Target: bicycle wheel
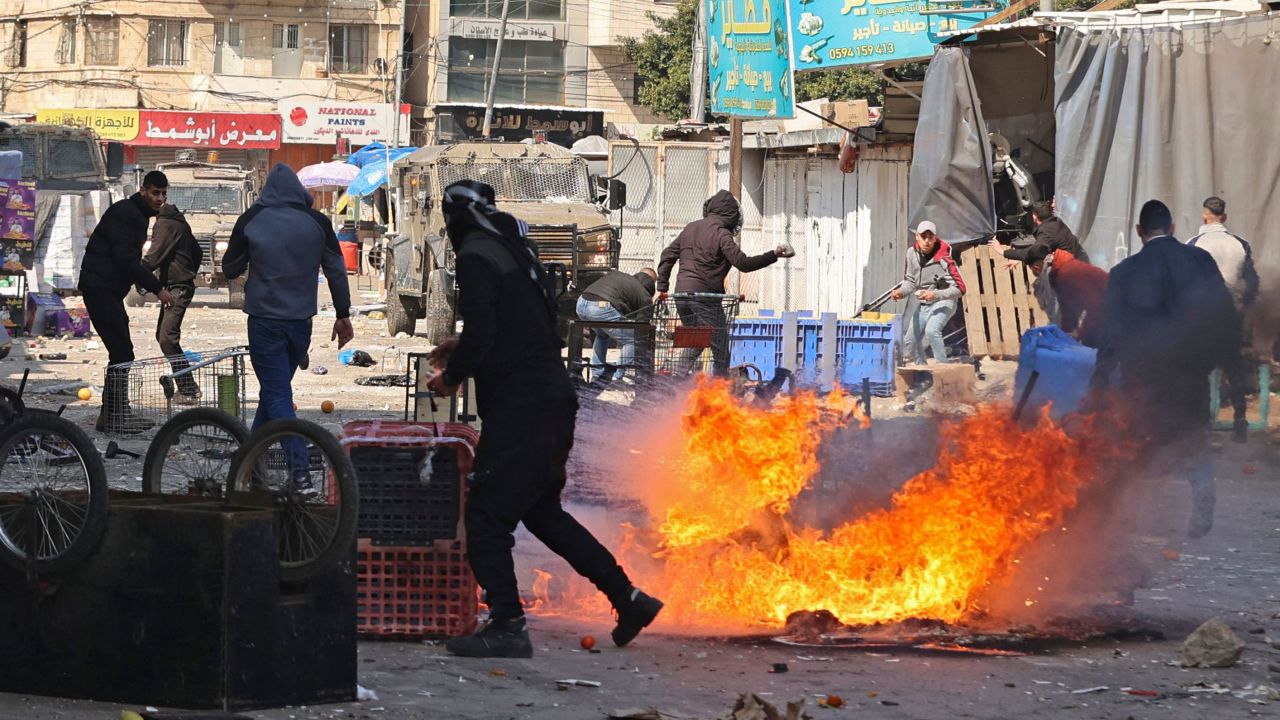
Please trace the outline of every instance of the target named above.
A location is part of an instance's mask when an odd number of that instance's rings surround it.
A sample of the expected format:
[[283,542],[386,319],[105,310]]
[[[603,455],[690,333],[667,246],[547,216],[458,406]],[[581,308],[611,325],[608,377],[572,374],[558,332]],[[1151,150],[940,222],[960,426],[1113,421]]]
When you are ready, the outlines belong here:
[[215,408],[193,408],[176,414],[162,426],[149,446],[144,461],[142,486],[143,492],[198,495],[217,499],[222,497],[224,486],[228,482],[233,457],[249,436],[248,428],[238,418]]
[[297,419],[280,419],[265,424],[250,436],[232,460],[230,501],[250,505],[260,504],[265,497],[279,511],[277,531],[281,581],[302,582],[335,565],[351,548],[356,532],[358,494],[354,469],[345,451],[334,436],[317,424]]
[[0,434],[0,560],[24,570],[32,557],[39,573],[55,573],[65,571],[79,564],[95,547],[105,530],[108,499],[105,468],[102,459],[89,438],[78,426],[52,413],[28,412]]

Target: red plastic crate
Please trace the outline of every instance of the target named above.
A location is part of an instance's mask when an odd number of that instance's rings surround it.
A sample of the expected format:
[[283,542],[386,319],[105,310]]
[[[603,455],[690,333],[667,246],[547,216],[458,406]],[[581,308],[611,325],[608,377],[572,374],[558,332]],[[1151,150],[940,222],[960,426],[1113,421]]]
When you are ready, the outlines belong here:
[[356,604],[357,632],[363,635],[390,638],[452,637],[471,633],[476,629],[478,608],[478,588],[461,541],[439,541],[430,547],[379,546],[364,538],[358,540]]

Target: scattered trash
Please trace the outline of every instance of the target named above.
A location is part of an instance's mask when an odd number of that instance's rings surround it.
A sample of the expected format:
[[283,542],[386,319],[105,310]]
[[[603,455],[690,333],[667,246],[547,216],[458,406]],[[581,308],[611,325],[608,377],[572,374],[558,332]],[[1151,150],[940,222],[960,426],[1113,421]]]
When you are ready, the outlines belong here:
[[44,361],[66,360],[67,356],[66,353],[42,353],[38,355],[38,359]]
[[581,638],[580,643],[581,647],[589,651],[595,647],[596,642],[594,637],[590,635],[586,635]]
[[495,668],[490,671],[489,674],[492,677],[507,677],[507,671],[503,669]]
[[901,704],[895,701],[885,700],[880,700],[880,704],[884,706],[898,706]]
[[769,671],[771,673],[779,674],[788,672],[789,668],[788,664],[780,662],[781,663],[773,663]]
[[1264,705],[1274,702],[1280,701],[1280,690],[1266,685],[1254,685],[1250,684],[1239,690],[1231,693],[1234,697],[1245,700],[1253,704],[1259,704]]
[[94,341],[90,341],[85,344],[84,349],[87,351],[94,351],[99,349],[102,347],[99,342]]
[[108,442],[107,446],[103,454],[104,459],[114,459],[121,456],[129,457],[134,459],[138,459],[142,457],[140,454],[120,448],[117,442],[113,440]]
[[821,707],[839,708],[845,704],[841,696],[834,694],[830,694],[818,703]]
[[1163,555],[1165,559],[1171,561],[1175,561],[1179,560],[1181,556],[1179,551],[1175,549],[1167,548],[1163,551]]
[[372,320],[382,320],[385,318],[385,314],[381,311],[373,311],[368,313],[367,317]]
[[834,659],[830,657],[800,656],[797,656],[796,660],[800,661],[821,662],[830,662]]
[[357,685],[357,701],[378,701],[379,699],[377,694],[372,690],[359,685]]
[[601,687],[601,683],[597,681],[574,679],[557,680],[557,684],[560,689],[567,689],[571,687],[582,687],[597,688]]
[[1109,686],[1097,686],[1093,687],[1085,688],[1070,691],[1073,694],[1079,695],[1082,694],[1088,694],[1102,692],[1109,690]]
[[324,400],[320,406],[322,413],[328,414],[334,412],[335,406],[332,400]]
[[311,373],[317,375],[324,375],[328,374],[327,368],[323,366],[317,366],[311,369]]
[[1131,688],[1121,688],[1122,692],[1129,695],[1143,697],[1150,697],[1152,698],[1161,697],[1162,693],[1157,691]]
[[[608,712],[607,717],[611,720],[683,720],[683,716],[678,715],[653,708],[645,708],[641,709],[633,708],[625,708],[613,710]],[[517,706],[527,706],[522,703]]]
[[1216,683],[1207,683],[1202,681],[1194,684],[1181,686],[1189,693],[1196,694],[1225,694],[1231,692],[1230,687]]
[[803,712],[804,701],[787,702],[785,713],[780,713],[776,707],[763,700],[756,694],[742,694],[737,700],[731,712],[725,720],[812,720],[812,716]]
[[343,350],[338,355],[338,360],[344,365],[360,367],[371,367],[377,364],[373,357],[367,352],[363,350]]
[[1234,665],[1241,659],[1245,644],[1231,629],[1226,623],[1219,619],[1215,618],[1204,623],[1189,635],[1181,649],[1181,666],[1186,667],[1198,667],[1202,668],[1229,667]]
[[409,376],[407,372],[403,374],[394,374],[370,376],[358,378],[355,381],[356,385],[378,387],[390,387],[394,386],[405,387],[409,387]]
[[1257,466],[1250,464],[1248,464],[1243,466],[1242,470],[1245,475],[1254,475],[1257,471]]

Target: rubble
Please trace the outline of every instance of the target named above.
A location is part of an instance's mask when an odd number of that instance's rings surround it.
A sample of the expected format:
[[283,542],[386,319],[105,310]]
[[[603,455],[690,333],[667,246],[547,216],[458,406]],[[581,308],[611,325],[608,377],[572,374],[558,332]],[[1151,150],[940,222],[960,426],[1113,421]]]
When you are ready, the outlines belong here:
[[812,716],[807,713],[803,712],[804,701],[787,702],[785,712],[780,712],[775,706],[763,700],[756,694],[749,693],[739,696],[732,711],[722,720],[812,720]]
[[1186,667],[1199,667],[1204,668],[1229,667],[1237,663],[1241,658],[1245,644],[1222,620],[1215,618],[1204,623],[1188,636],[1181,649],[1181,666]]

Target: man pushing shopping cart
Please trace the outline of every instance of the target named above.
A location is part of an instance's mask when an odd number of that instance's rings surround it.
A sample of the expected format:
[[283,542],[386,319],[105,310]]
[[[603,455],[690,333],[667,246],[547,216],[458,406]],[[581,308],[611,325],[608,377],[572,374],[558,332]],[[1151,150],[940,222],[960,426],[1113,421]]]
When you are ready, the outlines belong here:
[[[727,376],[730,358],[725,280],[731,267],[743,272],[753,272],[795,255],[794,249],[784,243],[760,255],[747,256],[735,241],[743,219],[739,203],[729,191],[721,190],[704,202],[702,219],[690,223],[661,254],[656,285],[658,304],[667,300],[671,272],[677,261],[680,267],[676,279],[674,304],[682,327],[689,336],[690,350],[681,356],[681,369],[687,371],[701,351],[695,349],[697,331],[710,335],[714,375]],[[737,300],[734,295],[731,308],[736,312]],[[675,350],[680,351],[681,340],[677,340]]]

